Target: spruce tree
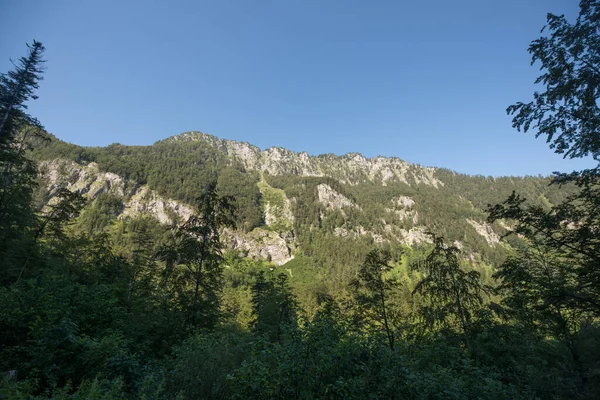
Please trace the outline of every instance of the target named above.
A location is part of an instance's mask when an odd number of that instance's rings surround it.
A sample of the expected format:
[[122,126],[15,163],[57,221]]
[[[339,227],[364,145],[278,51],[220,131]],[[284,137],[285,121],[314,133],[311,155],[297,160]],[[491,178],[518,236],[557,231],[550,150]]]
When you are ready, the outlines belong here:
[[20,275],[24,260],[31,255],[33,241],[29,232],[35,221],[32,205],[32,197],[36,182],[37,170],[35,163],[26,156],[32,136],[41,134],[41,125],[37,120],[26,113],[27,101],[38,98],[34,93],[42,76],[44,61],[42,57],[45,48],[40,42],[34,41],[32,45],[28,45],[29,55],[19,59],[14,69],[0,76],[0,263],[3,267],[0,271],[0,281],[4,284],[11,283],[16,276]]
[[484,290],[478,271],[466,271],[461,268],[458,256],[459,250],[456,246],[446,246],[442,237],[433,236],[434,247],[423,262],[415,264],[412,268],[422,270],[426,276],[416,284],[413,294],[419,294],[426,299],[426,303],[419,308],[418,314],[428,328],[434,330],[442,329],[450,332],[457,330],[463,337],[466,347],[471,351],[470,334],[473,317],[483,303],[482,294]]
[[27,102],[38,98],[35,94],[35,90],[39,88],[39,81],[43,80],[42,73],[44,70],[43,63],[44,65],[43,54],[46,48],[39,42],[34,40],[31,45],[27,44],[28,49],[28,53],[27,57],[21,57],[15,65],[15,69],[0,75],[0,143],[4,144],[13,138],[19,125],[25,122],[29,124],[37,124],[36,120],[24,112],[27,108]]
[[183,302],[182,306],[187,311],[187,320],[190,327],[210,327],[215,325],[218,316],[219,302],[219,296],[222,286],[222,254],[223,244],[220,236],[222,228],[233,227],[235,209],[233,205],[233,199],[229,196],[219,196],[217,189],[216,182],[211,182],[199,199],[198,213],[189,217],[182,225],[175,227],[173,241],[160,249],[158,254],[160,259],[166,262],[165,276],[175,283],[179,299]]
[[390,349],[394,351],[395,339],[395,335],[392,314],[390,311],[390,306],[392,294],[398,287],[398,282],[390,278],[387,274],[391,269],[390,263],[392,254],[388,251],[372,250],[367,255],[364,262],[360,268],[358,277],[351,282],[350,286],[353,290],[355,294],[355,298],[361,318],[376,324],[378,329],[381,328],[385,334]]

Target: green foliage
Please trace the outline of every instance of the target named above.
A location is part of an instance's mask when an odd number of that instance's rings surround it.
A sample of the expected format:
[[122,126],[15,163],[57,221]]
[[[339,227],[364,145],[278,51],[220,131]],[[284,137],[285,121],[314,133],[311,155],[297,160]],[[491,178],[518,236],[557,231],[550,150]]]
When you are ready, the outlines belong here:
[[199,199],[199,207],[198,214],[190,216],[186,222],[180,226],[174,228],[174,234],[172,242],[162,247],[158,252],[158,257],[166,263],[165,279],[175,286],[183,308],[186,309],[187,318],[191,327],[211,327],[215,325],[218,315],[219,294],[222,286],[222,243],[220,239],[220,228],[233,226],[235,209],[231,197],[222,197],[218,194],[216,182],[209,184],[205,191]]
[[[553,358],[561,358],[558,376],[567,377],[556,392],[565,397],[593,398],[598,382],[594,373],[590,373],[599,362],[598,356],[584,357],[580,348],[590,346],[587,334],[596,329],[600,308],[598,287],[600,243],[598,239],[600,186],[600,175],[597,167],[590,170],[556,175],[553,180],[555,186],[567,184],[576,186],[576,190],[557,203],[545,207],[525,204],[524,197],[513,192],[504,203],[489,207],[490,221],[507,220],[512,222],[514,229],[511,233],[524,239],[516,254],[501,265],[495,276],[501,281],[498,287],[504,308],[498,311],[502,317],[536,334],[559,341]],[[598,100],[599,67],[600,61],[596,49],[600,41],[598,33],[600,10],[600,3],[592,0],[581,0],[579,16],[574,24],[570,24],[565,17],[547,14],[549,34],[532,42],[529,49],[533,63],[540,60],[543,73],[535,82],[545,85],[545,92],[534,94],[534,101],[525,104],[520,102],[507,108],[508,114],[515,114],[512,126],[525,131],[537,127],[537,135],[547,136],[547,141],[556,152],[572,158],[591,156],[598,162],[600,148]]]
[[0,74],[0,255],[2,262],[0,273],[0,284],[5,284],[21,277],[24,269],[23,265],[32,244],[27,232],[31,227],[34,217],[32,206],[33,191],[37,172],[35,165],[26,155],[33,137],[38,137],[41,129],[39,122],[26,113],[27,101],[36,99],[34,92],[42,78],[44,45],[34,40],[32,45],[28,45],[28,56],[19,59],[12,71]]
[[444,245],[443,238],[433,235],[434,248],[423,262],[413,266],[425,272],[425,277],[417,283],[412,295],[418,294],[426,299],[426,303],[422,305],[418,311],[419,318],[424,322],[427,327],[435,331],[441,329],[451,332],[457,329],[464,338],[465,344],[469,350],[471,349],[470,340],[472,320],[481,308],[483,301],[482,293],[484,289],[478,272],[473,270],[467,272],[461,268],[458,256],[459,248]]
[[438,398],[521,398],[512,387],[501,383],[497,374],[488,369],[479,367],[459,350],[439,343],[429,346],[402,344],[393,352],[384,344],[369,337],[352,334],[334,311],[321,314],[311,322],[306,324],[301,331],[291,332],[285,343],[266,346],[260,343],[250,357],[229,377],[234,398],[335,398],[378,399],[400,398],[415,399]]
[[68,224],[72,223],[73,219],[77,217],[85,204],[85,200],[78,192],[72,192],[65,188],[61,188],[57,192],[52,203],[48,205],[48,210],[43,217],[40,226],[34,236],[34,241],[45,235],[50,237],[52,241],[58,240],[62,241],[66,239],[65,229]]
[[234,330],[224,330],[211,333],[203,332],[190,337],[174,349],[174,358],[167,363],[167,374],[168,388],[173,397],[178,395],[186,399],[198,399],[203,398],[222,399],[231,398],[231,392],[228,375],[239,367],[248,356],[253,345],[254,337],[246,332]]
[[257,185],[258,175],[256,172],[247,172],[231,167],[227,167],[220,172],[218,179],[218,184],[219,192],[224,196],[229,196],[235,201],[236,213],[236,226],[246,232],[248,232],[257,227],[264,225],[262,210],[262,195]]
[[9,146],[19,129],[24,125],[40,125],[37,121],[25,112],[28,100],[36,100],[35,90],[39,88],[39,83],[43,78],[42,73],[44,69],[43,65],[45,61],[42,59],[45,48],[40,42],[34,40],[31,45],[27,44],[28,52],[28,56],[20,58],[16,64],[14,64],[15,68],[7,73],[0,74],[0,148],[4,149],[5,146]]
[[597,132],[600,121],[600,109],[597,102],[600,88],[600,55],[597,50],[600,45],[600,5],[597,0],[581,0],[579,15],[575,23],[569,23],[564,15],[560,16],[549,13],[544,30],[548,29],[548,35],[533,41],[528,48],[532,58],[532,64],[540,61],[543,74],[536,79],[536,84],[543,84],[546,91],[534,93],[534,100],[528,103],[519,102],[507,108],[507,112],[514,115],[513,126],[520,130],[537,129],[536,137],[543,135],[555,152],[571,158],[578,158],[590,155],[596,160],[600,162],[600,137]]
[[516,223],[513,234],[518,234],[527,240],[526,245],[520,249],[519,253],[502,264],[495,276],[502,282],[498,289],[504,297],[504,303],[508,308],[516,310],[520,321],[567,340],[587,321],[600,316],[600,294],[598,285],[600,242],[596,231],[600,220],[598,186],[595,184],[584,187],[581,193],[548,211],[538,207],[523,205],[523,200],[517,193],[511,196],[503,203],[490,209],[490,219],[513,219]]
[[[1,111],[6,118],[0,149],[0,374],[0,398],[42,399],[301,398],[412,399],[501,399],[570,398],[593,399],[600,397],[598,236],[600,196],[597,170],[558,176],[559,187],[540,177],[510,178],[470,177],[439,169],[430,174],[444,184],[434,187],[419,182],[370,182],[358,172],[338,173],[324,165],[328,177],[273,176],[245,170],[215,142],[167,140],[151,146],[112,145],[106,148],[82,148],[54,140],[42,143],[38,123],[24,113],[23,100],[32,97],[40,77],[42,46],[36,41],[16,71],[0,78]],[[571,90],[565,106],[576,106],[578,121],[566,121],[555,145],[569,155],[597,154],[594,126],[581,126],[582,117],[595,117],[583,83],[595,84],[592,68],[577,63],[592,56],[584,48],[595,43],[597,3],[584,0],[578,24],[569,25],[560,17],[550,17],[551,40],[535,42],[535,56],[551,67],[543,82]],[[173,198],[199,206],[192,217],[169,230],[148,216],[124,216],[122,197],[109,192],[98,194],[87,204],[79,194],[61,188],[34,198],[36,167],[30,156],[39,161],[63,156],[79,163],[97,162],[101,170],[120,174],[129,185],[146,184],[166,198]],[[246,233],[263,225],[263,206],[268,205],[277,222],[269,227],[296,238],[295,258],[281,267],[223,252],[222,230],[235,224]],[[468,221],[483,221],[485,205],[510,195],[517,188],[534,201],[528,203],[514,194],[503,204],[491,208],[490,221],[496,232],[512,232],[510,242],[515,251],[488,243]],[[432,246],[399,246],[397,236],[423,225],[436,232]],[[319,185],[326,185],[348,201],[334,206],[319,198]],[[567,58],[548,59],[550,46],[560,46]],[[527,107],[520,107],[516,123],[527,124]],[[499,283],[495,293],[487,298],[483,284],[493,284]],[[539,121],[546,135],[556,135],[547,121]],[[549,92],[538,97],[550,105],[557,95]],[[472,262],[467,263],[459,256],[459,243]],[[22,80],[26,90],[17,94],[14,83]],[[324,155],[320,160],[339,161],[334,155]],[[283,210],[290,204],[294,222]],[[442,235],[456,246],[444,246]],[[432,334],[423,335],[421,321]]]
[[77,221],[76,230],[88,235],[92,235],[104,231],[108,226],[112,224],[123,209],[123,205],[120,198],[114,195],[107,193],[100,193],[93,201],[90,207],[86,207],[83,212],[81,217]]
[[263,271],[259,271],[252,287],[252,309],[255,317],[251,325],[254,331],[267,337],[272,341],[278,341],[282,340],[283,330],[297,322],[297,305],[296,300],[289,287],[288,282],[288,276],[284,273],[280,273],[275,276],[271,275],[267,280]]
[[360,319],[365,318],[374,322],[383,328],[388,341],[389,346],[392,351],[394,350],[395,336],[395,326],[392,324],[399,319],[397,315],[393,315],[390,304],[394,289],[397,289],[398,283],[390,278],[389,274],[391,267],[389,264],[391,260],[391,253],[388,251],[383,251],[373,250],[367,254],[364,262],[359,271],[358,278],[351,282],[351,286],[356,293],[355,297]]

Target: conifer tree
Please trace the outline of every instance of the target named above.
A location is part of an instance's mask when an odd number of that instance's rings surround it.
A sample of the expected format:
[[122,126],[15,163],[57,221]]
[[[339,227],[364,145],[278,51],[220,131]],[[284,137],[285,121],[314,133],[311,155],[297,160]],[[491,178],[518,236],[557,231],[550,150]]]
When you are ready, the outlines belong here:
[[361,267],[357,278],[353,280],[350,284],[355,293],[355,297],[361,316],[366,319],[375,322],[378,326],[382,327],[388,342],[390,349],[394,351],[395,339],[395,334],[390,311],[390,304],[393,291],[398,287],[398,283],[386,275],[391,269],[390,264],[392,254],[388,251],[372,250],[367,255],[364,262]]
[[34,118],[25,113],[27,106],[26,102],[37,97],[34,93],[42,76],[44,61],[42,57],[45,48],[40,42],[34,41],[32,45],[28,45],[29,53],[27,57],[20,58],[14,69],[0,76],[0,262],[2,266],[0,273],[0,282],[9,283],[21,272],[24,260],[28,255],[32,242],[29,231],[34,222],[34,214],[32,208],[32,196],[36,181],[37,169],[33,161],[26,156],[31,136],[40,134],[41,124]]
[[413,294],[420,294],[428,301],[420,307],[419,315],[428,327],[435,330],[442,328],[451,331],[457,328],[464,339],[466,347],[471,350],[470,333],[473,316],[483,302],[482,295],[484,288],[481,282],[479,272],[473,270],[467,272],[461,268],[458,256],[459,250],[456,246],[445,246],[443,238],[433,235],[434,247],[423,262],[415,264],[413,268],[421,270],[427,275],[414,287]]
[[[215,182],[211,182],[199,199],[198,213],[189,217],[182,225],[175,228],[173,241],[159,250],[159,258],[166,262],[167,269],[165,276],[175,277],[178,282],[179,297],[184,301],[183,307],[187,309],[187,319],[191,327],[206,326],[213,326],[218,315],[219,295],[222,284],[222,250],[223,246],[220,236],[220,230],[225,227],[233,227],[234,215],[233,199],[229,196],[220,197]],[[179,271],[174,271],[178,267],[184,267]]]
[[0,144],[5,144],[13,138],[19,125],[25,122],[29,124],[37,124],[36,120],[24,112],[27,108],[27,102],[32,99],[34,100],[38,98],[35,94],[35,90],[39,88],[39,81],[43,80],[42,73],[44,70],[43,65],[45,61],[42,59],[45,48],[40,42],[34,40],[31,45],[27,44],[28,50],[28,57],[21,57],[15,65],[15,69],[5,74],[0,75]]
[[257,274],[256,280],[252,287],[252,306],[254,317],[252,324],[255,331],[268,335],[272,341],[280,341],[283,329],[286,324],[294,323],[296,319],[297,302],[288,284],[288,278],[285,273],[281,273],[266,279],[263,270]]

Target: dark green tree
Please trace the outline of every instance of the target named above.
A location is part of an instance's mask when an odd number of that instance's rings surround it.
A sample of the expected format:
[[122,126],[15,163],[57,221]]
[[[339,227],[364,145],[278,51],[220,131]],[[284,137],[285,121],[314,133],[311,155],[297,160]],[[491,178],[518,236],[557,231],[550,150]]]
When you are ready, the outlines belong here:
[[17,130],[24,121],[30,124],[37,124],[37,121],[23,111],[27,109],[27,102],[32,99],[36,99],[35,90],[39,88],[39,83],[43,78],[42,76],[44,60],[42,59],[45,48],[40,42],[34,40],[31,45],[27,44],[29,52],[27,57],[21,57],[15,65],[15,69],[0,75],[0,144],[4,144],[10,141],[15,135]]
[[257,332],[267,335],[271,341],[281,341],[284,327],[291,324],[295,323],[297,319],[297,310],[298,306],[295,298],[288,283],[288,276],[283,272],[269,278],[265,277],[264,271],[259,271],[256,275],[256,280],[252,287],[252,306],[254,317],[252,323],[253,329]]
[[545,85],[543,92],[534,92],[534,99],[527,103],[519,102],[506,108],[508,113],[514,115],[513,127],[526,132],[531,129],[537,129],[536,137],[542,135],[556,152],[573,159],[590,155],[596,160],[600,162],[600,137],[598,129],[600,125],[600,109],[597,101],[600,94],[600,19],[600,3],[596,0],[581,0],[579,15],[574,23],[568,22],[564,15],[559,16],[549,13],[547,17],[547,24],[542,31],[548,30],[548,34],[532,42],[529,47],[529,51],[532,56],[532,64],[539,62],[543,74],[536,79],[536,83]]
[[45,48],[35,40],[29,48],[29,55],[20,59],[13,70],[0,76],[0,262],[2,266],[0,273],[0,281],[7,283],[12,281],[22,270],[24,259],[31,254],[31,240],[30,229],[35,219],[32,206],[32,197],[36,182],[37,170],[35,163],[26,156],[32,137],[40,135],[41,126],[39,122],[24,112],[28,100],[35,99],[34,90],[38,88],[38,82],[42,79],[41,75],[43,63],[42,56]]
[[[526,242],[521,251],[502,265],[497,275],[503,282],[500,287],[506,295],[505,301],[513,311],[517,310],[534,320],[561,337],[570,336],[588,317],[600,315],[600,202],[600,173],[597,167],[590,170],[556,175],[552,182],[557,185],[574,184],[578,190],[564,201],[546,208],[527,204],[523,197],[514,193],[502,204],[489,207],[489,221],[506,219],[514,223],[512,234],[519,234]],[[534,100],[528,103],[517,103],[507,108],[508,113],[514,115],[513,126],[520,130],[537,129],[537,136],[545,135],[551,147],[566,157],[575,158],[590,156],[600,162],[600,110],[598,102],[600,93],[600,2],[592,0],[581,0],[579,15],[574,23],[569,23],[564,16],[548,14],[546,28],[549,34],[531,42],[532,63],[540,62],[543,74],[535,81],[544,85],[544,92],[534,94]]]
[[398,282],[390,278],[388,274],[391,269],[390,263],[391,259],[391,252],[384,250],[372,250],[367,255],[364,262],[359,270],[358,277],[351,282],[350,286],[354,291],[360,319],[365,319],[373,322],[384,331],[390,349],[394,351],[395,337],[394,316],[391,310],[392,299],[394,291],[398,288]]
[[[50,238],[48,245],[48,254],[51,254],[54,246],[68,240],[65,230],[68,225],[72,224],[85,204],[85,199],[77,192],[72,192],[65,188],[60,188],[54,197],[55,201],[53,201],[41,215],[39,225],[33,234],[33,242],[38,243],[39,239],[45,236]],[[27,255],[17,279],[18,282],[22,277],[24,272],[26,272],[34,253],[32,248]]]
[[[21,269],[24,258],[30,253],[33,242],[32,229],[35,223],[35,215],[33,207],[33,195],[36,184],[37,169],[35,163],[27,157],[26,152],[28,146],[23,137],[18,140],[13,140],[12,145],[0,146],[0,257],[3,269],[0,274],[4,275],[0,280],[6,280],[11,281]],[[26,132],[36,128],[27,126]]]
[[180,299],[184,302],[183,306],[188,314],[187,319],[191,327],[209,327],[214,325],[218,316],[219,296],[222,285],[222,252],[223,246],[220,235],[220,229],[227,227],[233,227],[235,211],[232,198],[228,196],[220,197],[216,187],[216,182],[211,182],[199,199],[198,213],[189,217],[187,221],[175,228],[172,242],[162,247],[158,252],[159,258],[166,262],[165,278],[177,281]]
[[[565,363],[575,372],[577,396],[591,398],[599,382],[591,372],[599,362],[597,356],[590,356],[586,349],[590,339],[585,337],[595,330],[600,312],[600,181],[600,171],[598,166],[592,169],[565,174],[556,174],[552,183],[556,185],[573,184],[577,190],[566,199],[543,207],[528,204],[522,196],[513,193],[504,203],[489,207],[489,221],[506,220],[512,227],[511,235],[519,250],[499,267],[496,277],[500,280],[499,291],[503,296],[503,315],[524,326],[541,337],[558,339],[571,358]],[[574,23],[569,23],[565,17],[548,14],[546,27],[548,34],[532,42],[528,50],[532,55],[532,64],[540,61],[543,73],[535,82],[543,85],[543,91],[534,93],[533,102],[510,105],[506,111],[513,116],[513,126],[520,130],[537,129],[536,137],[542,135],[556,152],[570,158],[592,157],[595,161],[600,162],[600,110],[598,102],[600,95],[600,3],[596,0],[581,0],[579,15]]]
[[448,246],[444,244],[443,238],[432,235],[434,247],[423,262],[415,264],[413,268],[424,272],[425,276],[415,287],[412,294],[419,294],[425,298],[426,302],[420,306],[418,314],[428,328],[435,330],[445,330],[450,332],[457,331],[461,334],[468,349],[471,350],[470,335],[473,318],[482,305],[484,288],[481,281],[479,272],[473,270],[468,272],[461,268],[458,256],[460,250],[454,246]]
[[66,188],[60,188],[54,196],[46,211],[42,214],[40,224],[34,235],[34,240],[37,240],[44,235],[50,236],[52,241],[50,248],[50,252],[52,249],[52,244],[57,240],[63,240],[66,236],[65,229],[79,214],[86,202],[85,198],[78,192],[73,192]]
[[503,303],[518,320],[545,335],[549,334],[568,343],[587,322],[600,317],[600,189],[596,186],[582,188],[582,192],[573,196],[567,201],[553,207],[549,210],[542,207],[526,204],[525,199],[514,193],[503,203],[490,208],[489,221],[501,219],[512,221],[514,228],[508,235],[514,236],[519,235],[521,243],[518,253],[500,266],[495,276],[501,282],[498,288],[504,299]]

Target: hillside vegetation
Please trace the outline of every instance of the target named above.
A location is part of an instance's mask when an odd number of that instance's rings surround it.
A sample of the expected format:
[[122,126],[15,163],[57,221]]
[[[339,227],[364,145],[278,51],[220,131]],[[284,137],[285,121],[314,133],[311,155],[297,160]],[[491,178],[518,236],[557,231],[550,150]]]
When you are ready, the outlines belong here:
[[[44,45],[35,41],[0,84],[0,398],[15,399],[237,399],[401,399],[596,399],[600,397],[600,178],[599,168],[548,177],[497,177],[469,176],[440,168],[416,166],[395,158],[366,158],[359,154],[312,156],[279,148],[261,150],[249,144],[225,140],[198,132],[188,132],[145,146],[79,147],[50,136],[26,108],[42,78]],[[582,0],[579,19],[573,24],[549,13],[549,36],[533,42],[529,52],[542,64],[544,90],[531,103],[518,103],[508,109],[516,129],[537,128],[558,153],[600,160],[599,55],[600,2]]]

